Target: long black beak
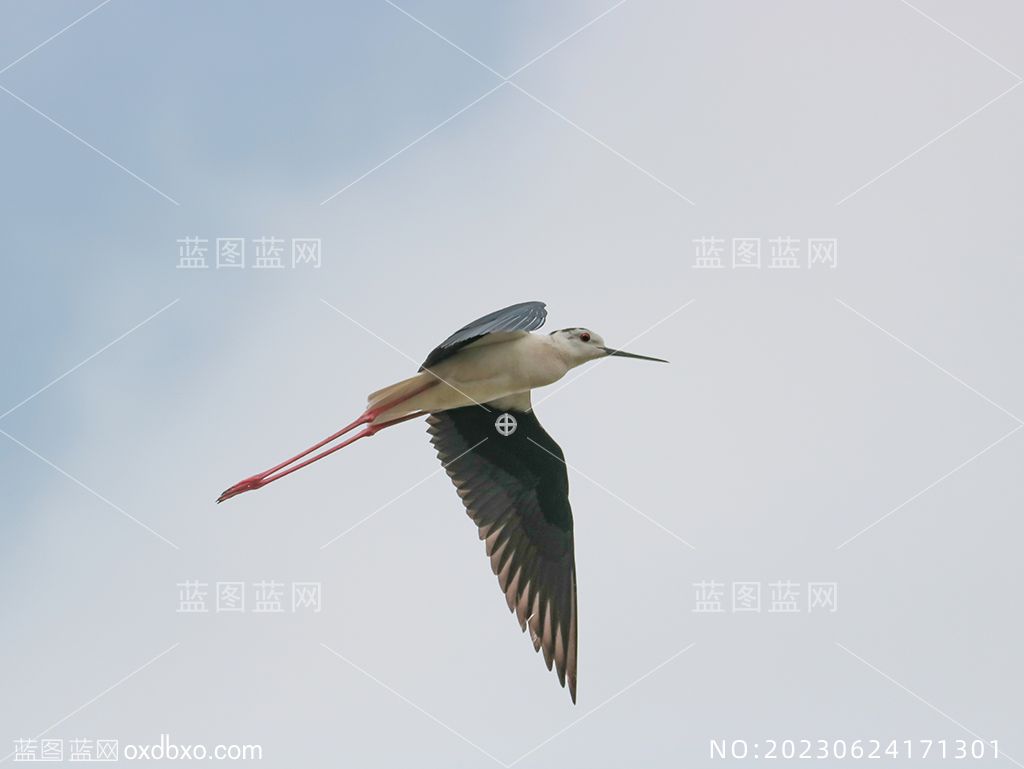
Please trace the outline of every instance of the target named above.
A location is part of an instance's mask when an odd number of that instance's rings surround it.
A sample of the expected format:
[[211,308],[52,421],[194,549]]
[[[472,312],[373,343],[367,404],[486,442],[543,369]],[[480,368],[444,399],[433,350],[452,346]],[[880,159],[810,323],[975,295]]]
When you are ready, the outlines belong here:
[[641,355],[606,347],[600,347],[610,356],[616,356],[651,361],[668,363],[668,361],[663,359]]

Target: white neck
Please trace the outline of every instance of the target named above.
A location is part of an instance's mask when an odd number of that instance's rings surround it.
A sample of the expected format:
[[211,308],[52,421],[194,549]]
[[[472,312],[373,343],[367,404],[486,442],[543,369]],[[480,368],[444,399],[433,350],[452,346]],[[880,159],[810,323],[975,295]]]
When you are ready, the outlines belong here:
[[566,366],[570,369],[592,360],[603,357],[603,352],[596,347],[586,346],[576,343],[561,335],[556,334],[547,337],[548,341]]

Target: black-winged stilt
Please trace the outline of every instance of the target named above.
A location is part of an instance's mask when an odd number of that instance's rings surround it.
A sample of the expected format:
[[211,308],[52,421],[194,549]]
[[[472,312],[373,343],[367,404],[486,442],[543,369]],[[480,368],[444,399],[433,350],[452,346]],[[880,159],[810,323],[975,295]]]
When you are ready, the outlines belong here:
[[[531,390],[557,382],[571,369],[592,360],[613,356],[665,362],[659,359],[608,348],[600,336],[584,328],[565,328],[546,335],[531,334],[547,319],[544,302],[520,303],[489,314],[459,329],[430,353],[415,376],[370,394],[366,410],[358,419],[303,452],[263,472],[243,480],[223,492],[217,502],[266,485],[382,429],[418,417],[426,416],[431,440],[470,517],[476,523],[509,608],[515,612],[523,630],[529,630],[536,650],[542,651],[548,669],[554,666],[562,686],[568,685],[572,701],[576,700],[577,612],[572,513],[568,497],[568,478],[562,450],[543,428],[532,411]],[[361,425],[360,432],[329,448],[324,448]]]

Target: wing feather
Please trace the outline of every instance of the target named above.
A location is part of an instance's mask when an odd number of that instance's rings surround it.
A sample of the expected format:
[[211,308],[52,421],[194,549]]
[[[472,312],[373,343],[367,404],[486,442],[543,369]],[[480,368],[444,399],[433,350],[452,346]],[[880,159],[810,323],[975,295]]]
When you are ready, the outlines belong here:
[[453,355],[462,348],[479,341],[489,334],[521,332],[529,332],[541,327],[546,319],[545,303],[537,301],[531,301],[515,304],[488,314],[466,325],[455,332],[433,350],[429,354],[419,369],[421,371],[432,366]]
[[568,499],[568,479],[561,449],[540,425],[532,411],[510,411],[517,420],[517,430],[507,437],[496,432],[494,413],[475,406],[431,414],[427,419],[430,438],[468,513],[477,526],[492,568],[508,605],[524,632],[528,631],[535,649],[541,653],[548,669],[554,669],[562,686],[568,686],[573,702],[576,698],[577,607],[572,515]]

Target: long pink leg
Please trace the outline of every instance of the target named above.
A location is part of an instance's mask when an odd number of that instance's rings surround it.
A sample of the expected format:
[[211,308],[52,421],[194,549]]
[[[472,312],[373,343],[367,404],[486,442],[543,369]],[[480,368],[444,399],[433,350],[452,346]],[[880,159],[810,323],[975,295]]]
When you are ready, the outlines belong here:
[[[218,503],[244,492],[259,488],[347,446],[361,438],[371,436],[382,429],[423,415],[427,412],[419,412],[375,425],[371,423],[381,414],[436,385],[437,381],[432,381],[404,396],[386,402],[367,410],[358,418],[338,431],[296,455],[267,470],[242,480],[223,492],[218,499]],[[351,438],[283,472],[284,468],[318,450],[359,426],[364,424],[368,426]]]
[[425,416],[427,412],[420,411],[378,424],[371,424],[356,434],[337,445],[323,451],[308,459],[294,466],[262,479],[262,485],[278,480],[349,445],[362,438],[372,436],[382,429],[416,418]]

